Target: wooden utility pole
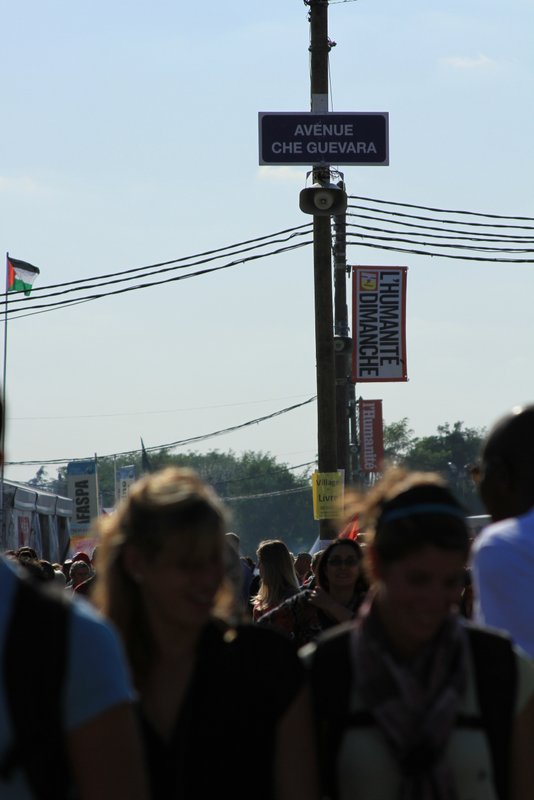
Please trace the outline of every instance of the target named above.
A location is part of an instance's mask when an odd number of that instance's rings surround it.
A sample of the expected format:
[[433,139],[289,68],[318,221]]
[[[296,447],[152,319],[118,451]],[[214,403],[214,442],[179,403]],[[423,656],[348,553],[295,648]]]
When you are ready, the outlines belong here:
[[[315,331],[316,341],[317,406],[318,436],[318,472],[337,472],[336,405],[333,324],[332,256],[331,217],[316,215],[313,224],[314,248]],[[311,59],[311,111],[317,113],[328,113],[328,57],[329,51],[328,28],[328,0],[309,0],[311,39],[310,47]],[[330,183],[330,165],[313,166],[313,183]],[[331,539],[334,534],[334,526],[330,520],[320,520],[320,539]]]
[[[334,325],[335,339],[336,409],[337,447],[337,466],[344,471],[344,480],[346,484],[351,482],[351,472],[349,438],[350,386],[352,342],[349,336],[349,324],[347,300],[346,228],[346,215],[344,213],[335,217],[334,258]],[[339,188],[344,188],[343,183],[338,183]]]

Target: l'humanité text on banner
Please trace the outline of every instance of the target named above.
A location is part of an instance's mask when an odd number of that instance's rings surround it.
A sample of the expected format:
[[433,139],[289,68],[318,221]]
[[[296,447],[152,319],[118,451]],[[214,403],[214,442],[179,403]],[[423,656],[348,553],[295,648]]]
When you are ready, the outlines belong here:
[[406,338],[406,281],[407,267],[387,267],[353,266],[353,373],[352,378],[354,383],[370,382],[407,381]]

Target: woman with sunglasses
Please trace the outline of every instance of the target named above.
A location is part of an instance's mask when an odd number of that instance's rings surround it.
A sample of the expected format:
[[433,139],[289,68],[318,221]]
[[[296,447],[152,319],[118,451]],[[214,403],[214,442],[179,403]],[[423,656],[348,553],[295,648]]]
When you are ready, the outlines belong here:
[[356,540],[337,538],[321,553],[313,588],[305,588],[263,616],[257,623],[265,627],[272,627],[285,633],[293,640],[297,648],[302,646],[313,640],[321,633],[337,624],[353,619],[364,597],[367,587],[362,568],[363,554],[362,549]]

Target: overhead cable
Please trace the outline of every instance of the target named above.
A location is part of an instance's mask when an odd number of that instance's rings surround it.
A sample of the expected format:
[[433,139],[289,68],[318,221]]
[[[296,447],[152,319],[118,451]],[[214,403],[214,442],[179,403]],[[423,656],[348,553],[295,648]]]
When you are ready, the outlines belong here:
[[[80,304],[112,296],[180,281],[222,270],[249,262],[298,249],[312,244],[312,240],[301,242],[266,253],[251,255],[219,266],[197,271],[183,275],[179,275],[156,282],[152,280],[149,282],[100,293],[81,298],[64,300],[42,305],[33,305],[31,311],[26,311],[26,308],[12,309],[8,306],[7,314],[9,319],[19,319],[48,311]],[[4,311],[4,315],[0,315],[0,321],[6,316]]]
[[418,209],[440,213],[448,213],[461,214],[473,216],[482,216],[497,219],[510,219],[524,221],[530,221],[534,222],[534,217],[511,215],[499,215],[491,213],[437,208],[420,205],[406,203],[353,195],[348,195],[349,199],[362,200],[366,202],[373,202],[379,204],[395,205],[401,207]]
[[[245,483],[253,481],[258,481],[258,475],[250,476],[229,479],[222,481],[210,477],[206,478],[220,491],[221,487],[225,487],[230,484],[241,483]],[[313,465],[317,463],[316,458],[315,460],[292,466],[287,466],[280,464],[279,470],[270,471],[263,474],[259,477],[263,478],[271,476],[281,476],[283,470],[287,471],[299,469]]]
[[[504,215],[448,209],[382,200],[367,197],[351,195],[349,199],[378,204],[380,208],[352,203],[348,206],[346,229],[347,246],[356,244],[365,247],[414,255],[492,263],[529,264],[534,262],[534,226],[519,223],[534,221],[532,217]],[[431,216],[398,211],[398,207],[432,213],[440,216]],[[355,220],[365,220],[375,224],[363,224]],[[454,215],[454,219],[444,218],[444,215]],[[471,257],[465,253],[477,253]],[[524,235],[518,231],[528,231]],[[483,218],[476,221],[473,217]]]
[[[292,238],[291,235],[283,239],[274,238],[288,234],[298,235],[298,231],[311,228],[312,222],[278,231],[270,234],[245,240],[229,245],[186,256],[120,271],[78,279],[73,281],[41,286],[32,286],[32,294],[34,295],[47,290],[79,285],[93,281],[99,281],[143,271],[151,271],[160,267],[183,264],[182,268],[205,263],[204,259],[208,256],[214,257],[206,260],[216,260],[227,255],[226,251],[234,249],[241,253],[246,250],[237,250],[245,245],[256,244],[258,248]],[[192,262],[184,265],[183,262]],[[272,242],[266,241],[272,239]]]
[[359,246],[382,250],[397,252],[407,254],[460,260],[467,261],[501,263],[510,263],[523,264],[534,263],[534,259],[488,258],[490,257],[478,256],[476,257],[464,255],[455,255],[451,253],[443,253],[397,247],[383,244],[373,244],[369,242],[347,242],[347,245],[357,244]]
[[[393,220],[374,215],[349,213],[345,216],[352,219],[363,219],[379,223],[384,223],[388,225],[394,225],[417,230],[411,230],[412,235],[424,235],[428,231],[438,231],[455,235],[464,238],[472,238],[476,235],[477,239],[481,236],[480,240],[491,240],[507,242],[509,241],[521,243],[534,243],[534,235],[509,234],[505,234],[500,232],[494,233],[490,231],[482,230],[484,231],[476,230],[473,232],[440,226],[432,226],[414,222],[407,222],[403,220]],[[354,227],[360,227],[371,230],[384,230],[389,233],[391,229],[382,229],[369,227],[356,223],[346,223]],[[534,234],[534,226],[531,230]]]
[[[307,405],[313,402],[318,398],[315,395],[305,401],[282,409],[267,415],[236,425],[227,428],[161,445],[145,447],[145,452],[152,452],[166,450],[223,435],[252,425],[256,425]],[[5,462],[5,466],[19,466],[65,464],[70,462],[90,460],[94,458],[94,454],[90,456],[82,457],[51,459],[38,459],[19,461],[13,461]],[[119,452],[103,456],[98,456],[101,458],[113,458],[134,455],[142,453],[142,448],[137,448],[132,450]]]
[[[467,250],[483,252],[510,253],[534,253],[534,248],[528,248],[494,247],[489,247],[478,245],[457,244],[437,243],[432,243],[441,248],[452,248],[460,250]],[[349,235],[365,239],[374,239],[379,241],[398,242],[402,244],[409,244],[426,245],[426,242],[418,242],[411,239],[393,235],[385,236],[373,236],[362,233],[353,233],[349,231]],[[441,237],[445,239],[450,237]]]
[[311,491],[311,486],[308,485],[289,489],[251,495],[233,496],[227,496],[220,498],[228,503],[232,502],[257,499],[262,499],[275,496],[286,495]]

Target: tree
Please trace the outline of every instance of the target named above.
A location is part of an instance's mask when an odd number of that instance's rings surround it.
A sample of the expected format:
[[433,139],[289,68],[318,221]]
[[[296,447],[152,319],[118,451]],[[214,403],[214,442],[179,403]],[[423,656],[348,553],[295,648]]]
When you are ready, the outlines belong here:
[[408,417],[384,426],[384,457],[387,463],[393,464],[397,464],[401,463],[406,454],[411,448],[416,440],[414,437],[414,431],[409,426]]
[[448,422],[437,427],[437,435],[417,439],[405,455],[404,464],[411,469],[437,471],[445,477],[458,498],[470,514],[484,513],[484,509],[470,475],[470,467],[477,459],[485,433],[484,429],[466,428],[463,422],[458,421],[451,426]]
[[[151,466],[155,471],[171,464],[193,467],[223,499],[231,512],[231,526],[241,538],[243,552],[253,557],[260,541],[267,538],[282,538],[293,552],[310,549],[319,534],[318,522],[314,520],[310,476],[307,470],[297,475],[287,466],[268,453],[248,451],[237,457],[233,452],[211,451],[205,454],[194,452],[175,455],[164,448],[150,453]],[[469,473],[469,465],[477,459],[485,431],[466,427],[463,422],[447,423],[438,426],[437,433],[431,436],[416,438],[407,417],[384,426],[384,450],[386,463],[403,465],[410,469],[439,472],[446,478],[460,501],[471,515],[485,512]],[[130,454],[119,458],[98,458],[98,475],[101,505],[111,508],[115,502],[115,474],[121,466],[134,464],[138,477],[142,474],[141,455]],[[59,494],[66,495],[66,468],[60,469],[56,480],[47,480],[45,468],[41,467],[32,481],[33,485],[45,487]]]
[[[192,452],[175,456],[166,449],[150,453],[151,466],[155,471],[169,465],[188,466],[196,470],[205,481],[210,484],[224,501],[231,514],[231,527],[240,537],[243,552],[254,557],[259,542],[266,538],[282,538],[293,552],[310,549],[318,535],[318,523],[314,520],[310,478],[306,471],[297,476],[284,464],[279,463],[271,454],[249,451],[238,457],[231,451],[225,452],[213,451],[203,454]],[[117,459],[106,457],[98,458],[98,480],[102,507],[112,507],[115,503],[115,474],[120,467],[131,464],[135,466],[137,477],[142,474],[141,456],[128,455]],[[66,467],[58,470],[58,478],[53,483],[55,492],[66,495]]]
[[36,488],[41,488],[46,490],[50,490],[51,482],[53,485],[53,481],[50,480],[47,475],[47,471],[45,467],[41,466],[37,471],[34,477],[28,481],[28,484]]
[[217,492],[224,499],[232,514],[231,528],[241,537],[242,551],[254,557],[259,541],[268,538],[282,538],[291,551],[310,548],[318,534],[318,525],[314,520],[309,476],[305,473],[301,475],[294,475],[285,464],[281,464],[270,454],[248,451],[238,458],[233,452],[223,453],[213,451],[204,455],[193,453],[177,457],[182,464],[192,466]]
[[447,423],[437,426],[437,434],[419,438],[415,436],[406,417],[396,422],[384,426],[384,447],[385,463],[401,465],[413,470],[432,471],[438,472],[444,476],[459,500],[470,514],[483,514],[485,510],[470,476],[470,466],[477,460],[486,430],[466,427],[463,422],[458,421],[453,424]]

